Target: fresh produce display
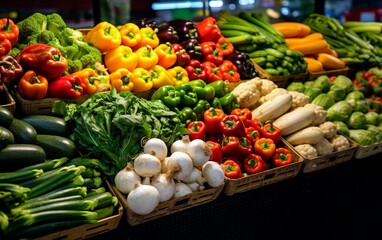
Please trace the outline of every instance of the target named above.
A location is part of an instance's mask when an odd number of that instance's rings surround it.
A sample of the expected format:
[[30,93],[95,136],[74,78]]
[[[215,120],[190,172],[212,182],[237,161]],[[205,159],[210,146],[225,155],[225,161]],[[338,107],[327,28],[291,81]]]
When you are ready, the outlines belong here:
[[[116,26],[109,22],[102,22],[87,30],[70,29],[59,14],[35,13],[16,24],[9,19],[0,19],[0,93],[3,85],[12,90],[11,94],[37,104],[52,99],[51,115],[26,114],[21,111],[12,112],[0,105],[0,239],[32,238],[98,221],[115,213],[118,200],[106,187],[110,182],[124,197],[128,210],[138,215],[150,215],[167,202],[226,186],[231,182],[252,179],[251,175],[261,176],[261,172],[286,169],[296,164],[296,152],[308,161],[339,153],[356,145],[360,147],[377,145],[382,142],[382,74],[380,46],[380,23],[345,22],[341,24],[335,20],[318,14],[312,14],[302,22],[281,22],[271,24],[262,14],[241,12],[236,15],[223,10],[216,17],[208,16],[195,23],[185,19],[176,19],[160,23],[146,18]],[[271,77],[287,77],[307,71],[316,73],[316,79],[290,80],[285,88],[278,85]],[[345,68],[357,67],[355,74],[331,76],[317,73]],[[270,77],[266,79],[258,76],[257,67],[261,67]],[[66,101],[78,99],[85,95],[85,102]]]
[[254,13],[240,12],[238,16],[236,16],[226,11],[220,11],[217,21],[218,25],[221,30],[221,34],[231,42],[237,50],[247,53],[252,60],[258,65],[263,68],[265,72],[272,76],[287,76],[306,72],[307,64],[302,53],[298,51],[292,50],[288,47],[282,34],[265,19],[261,15]]

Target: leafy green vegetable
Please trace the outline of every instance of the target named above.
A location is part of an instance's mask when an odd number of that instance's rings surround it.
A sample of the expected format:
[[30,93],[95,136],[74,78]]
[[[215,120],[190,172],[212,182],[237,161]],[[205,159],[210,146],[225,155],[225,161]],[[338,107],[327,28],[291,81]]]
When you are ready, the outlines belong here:
[[358,91],[354,91],[350,92],[346,95],[345,100],[364,100],[365,98],[364,94],[362,93],[364,92]]
[[352,107],[354,112],[355,111],[358,111],[363,113],[367,113],[369,109],[368,105],[367,104],[366,100],[362,99],[363,100],[349,99],[345,101],[347,101]]
[[365,129],[367,123],[366,118],[364,113],[358,111],[354,111],[349,117],[347,123],[348,127],[351,129]]
[[322,91],[320,89],[312,87],[305,87],[305,89],[303,93],[309,97],[309,102],[311,103],[316,97],[322,93]]
[[322,107],[326,110],[330,108],[331,106],[335,104],[335,100],[327,95],[326,93],[321,93],[316,98],[315,97],[311,103]]
[[351,114],[353,112],[353,108],[352,107],[347,101],[343,100],[338,102],[337,102],[333,105],[327,110],[327,115],[326,120],[329,121],[341,121],[345,122]]
[[375,134],[374,133],[368,130],[362,129],[350,129],[349,132],[349,137],[354,141],[361,145],[365,146],[373,144],[376,142]]
[[346,136],[349,136],[349,129],[348,127],[344,122],[340,121],[333,121],[333,122],[336,126],[337,132],[338,132]]
[[328,92],[327,91],[327,95],[333,98],[336,102],[344,99],[346,95],[345,91],[342,87],[332,84]]
[[324,75],[322,75],[313,80],[313,87],[319,88],[323,93],[324,93],[328,92],[331,86],[331,83],[328,76]]
[[286,90],[290,91],[294,91],[302,93],[304,93],[305,87],[303,82],[292,82],[287,86]]
[[341,87],[345,90],[346,94],[349,93],[354,90],[354,86],[352,82],[347,76],[343,75],[338,75],[332,83],[332,84],[337,85]]
[[168,147],[180,136],[187,133],[185,126],[180,120],[176,112],[173,112],[160,101],[150,101],[136,96],[129,91],[117,93],[114,87],[110,92],[99,93],[94,95],[80,105],[70,103],[66,105],[66,112],[64,116],[66,121],[74,123],[74,130],[71,137],[80,151],[87,155],[92,155],[101,160],[101,168],[105,174],[112,176],[123,168],[143,150],[142,142],[150,138],[158,137],[164,141]]

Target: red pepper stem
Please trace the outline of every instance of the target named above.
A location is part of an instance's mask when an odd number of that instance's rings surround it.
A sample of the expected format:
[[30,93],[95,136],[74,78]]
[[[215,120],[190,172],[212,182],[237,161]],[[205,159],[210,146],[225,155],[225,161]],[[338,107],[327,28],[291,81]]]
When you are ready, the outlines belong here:
[[256,161],[256,160],[251,158],[251,159],[248,160],[248,165],[252,167],[253,168],[254,168],[258,165],[258,161]]
[[8,69],[13,70],[15,69],[14,63],[13,65],[11,62],[7,61],[0,61],[0,66],[3,66]]
[[284,161],[288,159],[288,156],[284,153],[279,153],[278,158],[280,160]]
[[80,91],[82,88],[78,82],[74,82],[72,85],[72,89],[76,91]]
[[268,142],[265,141],[261,143],[262,150],[263,149],[269,149],[269,146]]
[[192,126],[191,129],[192,131],[197,132],[200,130],[200,125],[199,127],[198,121],[195,121]]
[[37,84],[41,82],[39,78],[36,76],[32,76],[29,82],[31,85],[32,83],[32,85],[37,83]]

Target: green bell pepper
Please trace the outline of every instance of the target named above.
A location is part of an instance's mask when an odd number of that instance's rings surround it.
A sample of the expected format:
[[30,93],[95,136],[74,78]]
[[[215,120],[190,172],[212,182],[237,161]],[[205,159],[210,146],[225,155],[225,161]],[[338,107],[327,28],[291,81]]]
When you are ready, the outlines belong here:
[[231,93],[228,93],[223,96],[224,97],[219,98],[223,110],[226,114],[230,114],[232,110],[236,108],[240,108],[240,104],[239,104],[235,95]]
[[176,112],[177,112],[181,122],[186,124],[187,126],[190,122],[194,121],[198,120],[197,119],[196,113],[194,112],[192,108],[188,107],[184,107],[180,110],[176,108]]
[[215,108],[222,109],[222,106],[220,101],[218,97],[214,97],[210,102],[211,107]]
[[192,87],[189,83],[186,83],[176,86],[175,87],[176,90],[180,92],[181,97],[180,106],[185,107],[190,107],[195,105],[199,99],[196,93]]
[[193,110],[197,117],[197,120],[203,120],[204,118],[204,112],[209,109],[210,109],[211,105],[210,104],[207,100],[202,99],[198,100],[198,101],[193,109]]
[[175,87],[171,85],[164,85],[157,89],[151,97],[151,101],[160,100],[168,107],[171,108],[175,107],[179,105],[181,101],[181,92],[175,89]]
[[230,92],[229,91],[228,82],[223,80],[216,80],[218,81],[214,81],[206,85],[213,87],[215,90],[215,96],[220,98],[221,97]]
[[188,83],[191,85],[198,96],[199,99],[210,100],[215,96],[215,88],[212,86],[207,85],[205,81],[204,83],[204,80],[198,79],[197,80],[193,80]]

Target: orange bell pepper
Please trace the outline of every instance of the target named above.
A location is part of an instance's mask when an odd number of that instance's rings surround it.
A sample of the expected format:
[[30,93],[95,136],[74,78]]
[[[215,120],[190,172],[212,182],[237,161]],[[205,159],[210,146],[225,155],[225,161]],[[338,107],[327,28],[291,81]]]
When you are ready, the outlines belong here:
[[174,65],[177,60],[177,56],[173,48],[171,43],[167,42],[168,43],[163,43],[158,45],[154,50],[157,53],[158,57],[158,62],[157,64],[162,66],[166,69],[167,69]]
[[83,94],[93,95],[96,91],[97,92],[99,84],[98,75],[98,74],[94,69],[90,68],[85,68],[81,70],[73,73],[71,74],[75,74],[79,76],[83,84]]
[[270,161],[275,151],[276,147],[276,145],[272,139],[268,138],[264,138],[262,137],[254,143],[254,153],[260,155],[264,161]]
[[132,48],[138,45],[140,42],[142,38],[142,35],[139,26],[134,23],[127,23],[122,26],[119,29],[121,36],[121,40],[122,40],[121,44]]
[[164,85],[173,85],[173,81],[172,78],[164,67],[159,65],[155,65],[149,69],[152,78],[153,86],[154,89],[158,89],[160,87]]
[[158,30],[159,29],[154,30],[150,27],[142,27],[144,28],[140,28],[141,36],[141,41],[132,49],[136,50],[144,46],[150,45],[152,48],[156,48],[159,45],[160,41],[156,33]]
[[110,82],[111,86],[115,87],[118,93],[119,92],[126,91],[130,91],[133,89],[134,85],[132,81],[131,82],[132,73],[131,71],[125,68],[120,68],[110,74]]
[[187,72],[183,67],[179,66],[177,66],[167,69],[167,71],[170,75],[172,77],[173,85],[175,86],[180,85],[184,83],[188,83],[189,81],[188,73]]
[[136,54],[138,55],[138,62],[136,68],[143,68],[147,70],[158,63],[159,59],[157,54],[154,50],[150,45],[146,45],[136,50]]
[[153,84],[150,72],[147,70],[143,68],[138,68],[134,69],[131,76],[131,81],[134,83],[132,91],[139,92],[144,92],[149,90],[152,89],[153,85]]
[[47,78],[41,75],[37,75],[33,70],[28,70],[21,78],[19,81],[18,85],[17,90],[21,97],[22,97],[29,100],[37,100],[45,98],[47,94],[48,88],[48,82]]
[[105,21],[99,23],[94,27],[86,34],[84,38],[85,42],[91,43],[94,47],[98,48],[102,53],[104,53],[114,48],[118,47],[121,43],[122,42],[121,35],[117,27],[110,23]]
[[129,71],[133,71],[136,67],[138,63],[139,57],[137,53],[133,52],[133,51],[130,47],[123,45],[121,45],[109,51],[105,54],[104,61],[105,65],[110,73],[111,73],[121,68],[125,68],[129,70]]
[[0,19],[0,35],[5,35],[5,36],[9,41],[11,43],[12,47],[15,46],[18,40],[19,36],[19,29],[18,25],[14,23],[11,19],[7,18],[4,18]]

